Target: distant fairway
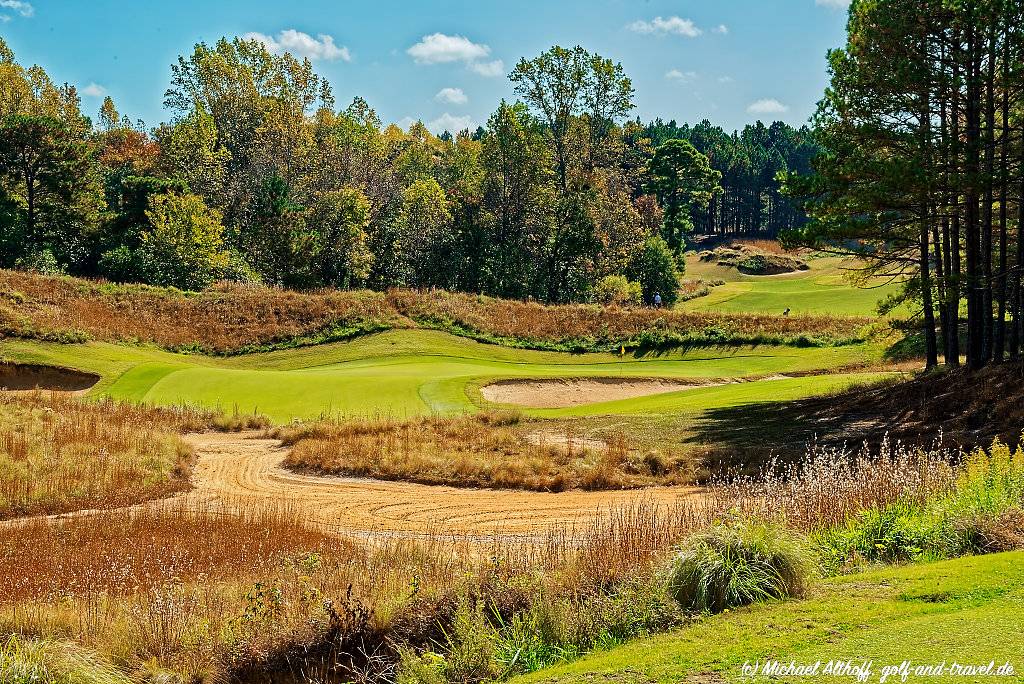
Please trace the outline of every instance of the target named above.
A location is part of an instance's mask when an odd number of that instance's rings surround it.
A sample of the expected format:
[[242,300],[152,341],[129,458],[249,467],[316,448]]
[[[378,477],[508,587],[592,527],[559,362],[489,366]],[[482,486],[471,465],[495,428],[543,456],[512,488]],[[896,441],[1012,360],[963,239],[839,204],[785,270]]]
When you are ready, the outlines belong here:
[[769,276],[744,275],[735,269],[699,261],[695,254],[689,254],[686,263],[686,277],[708,280],[724,280],[725,284],[712,288],[709,295],[684,302],[679,306],[685,310],[730,312],[763,312],[780,314],[788,307],[793,313],[826,314],[853,316],[875,316],[878,302],[899,290],[899,283],[880,281],[870,287],[858,287],[847,279],[851,266],[849,262],[833,257],[809,259],[810,270],[788,274]]
[[[599,377],[634,377],[692,378],[696,380],[754,378],[790,373],[811,373],[876,360],[879,350],[868,345],[827,348],[759,347],[704,348],[647,355],[571,354],[511,349],[479,343],[437,332],[419,330],[382,333],[349,342],[229,358],[174,354],[150,348],[95,343],[68,345],[15,341],[0,343],[0,355],[19,361],[71,367],[98,373],[102,379],[89,395],[160,404],[192,404],[232,411],[264,413],[278,422],[329,415],[382,415],[401,416],[474,411],[484,403],[476,388],[491,381],[506,378]],[[690,412],[706,408],[804,396],[875,378],[877,374],[855,373],[742,382],[556,410],[536,409],[529,412],[543,416]]]

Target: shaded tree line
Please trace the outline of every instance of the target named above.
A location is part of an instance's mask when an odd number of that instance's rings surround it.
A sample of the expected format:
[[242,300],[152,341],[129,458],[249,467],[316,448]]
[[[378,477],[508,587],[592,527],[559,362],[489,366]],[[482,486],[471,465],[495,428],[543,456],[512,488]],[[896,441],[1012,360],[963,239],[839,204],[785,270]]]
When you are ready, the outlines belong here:
[[816,116],[817,138],[826,151],[814,164],[816,175],[790,177],[789,190],[801,199],[813,220],[793,236],[804,243],[840,245],[870,260],[870,272],[907,278],[906,298],[917,302],[929,367],[937,364],[940,353],[948,365],[959,365],[962,355],[972,369],[1020,356],[1023,341],[1021,276],[1024,254],[1024,127],[1024,3],[1019,0],[854,0],[850,9],[847,47],[829,53],[831,82]]
[[481,129],[435,136],[420,122],[405,130],[384,124],[362,98],[338,108],[330,84],[305,60],[270,53],[260,42],[223,39],[213,45],[201,43],[173,65],[164,104],[171,119],[151,129],[125,118],[108,97],[95,120],[83,115],[75,88],[55,85],[41,67],[21,67],[4,43],[0,48],[0,266],[200,289],[221,278],[298,288],[341,287],[433,287],[547,301],[650,301],[657,292],[667,304],[676,299],[686,233],[719,194],[720,175],[694,146],[680,140],[655,148],[643,126],[627,118],[633,106],[633,86],[620,65],[581,48],[554,47],[534,58],[520,60],[509,76],[519,100],[501,103]]
[[811,170],[811,161],[821,150],[808,126],[796,128],[779,121],[766,125],[759,121],[731,134],[707,120],[692,125],[657,119],[644,127],[644,133],[656,147],[669,140],[679,139],[687,141],[709,160],[712,168],[721,174],[722,192],[713,197],[705,208],[693,212],[693,232],[705,235],[743,235],[773,238],[785,231],[797,228],[805,222],[806,216],[800,206],[782,193],[782,176],[792,173],[808,174]]

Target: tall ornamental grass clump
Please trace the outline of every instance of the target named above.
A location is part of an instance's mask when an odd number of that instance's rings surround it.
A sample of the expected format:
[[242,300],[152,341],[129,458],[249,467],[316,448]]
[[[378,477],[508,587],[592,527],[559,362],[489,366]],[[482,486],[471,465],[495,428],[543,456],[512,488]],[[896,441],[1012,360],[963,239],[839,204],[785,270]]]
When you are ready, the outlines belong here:
[[131,684],[129,678],[102,662],[92,654],[73,644],[65,642],[31,640],[12,635],[4,642],[0,642],[0,683],[13,684]]
[[761,522],[740,520],[720,523],[687,539],[679,549],[670,566],[669,591],[683,608],[693,611],[717,613],[729,608],[766,600],[801,596],[805,594],[813,566],[811,553],[802,539],[794,533],[779,526]]

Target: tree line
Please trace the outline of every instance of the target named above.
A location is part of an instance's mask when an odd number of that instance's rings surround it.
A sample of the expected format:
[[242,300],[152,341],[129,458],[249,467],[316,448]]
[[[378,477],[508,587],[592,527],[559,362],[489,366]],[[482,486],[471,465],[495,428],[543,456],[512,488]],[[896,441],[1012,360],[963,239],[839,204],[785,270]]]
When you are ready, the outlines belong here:
[[270,53],[260,42],[222,39],[212,46],[201,43],[174,64],[164,103],[171,120],[151,129],[122,115],[108,96],[95,120],[83,115],[75,87],[55,84],[41,67],[22,67],[0,39],[0,265],[197,289],[227,279],[293,287],[434,287],[545,301],[649,301],[658,293],[667,304],[675,300],[691,213],[704,211],[719,193],[719,175],[693,146],[679,139],[655,149],[644,127],[626,117],[633,108],[633,86],[620,65],[583,49],[555,47],[532,59],[521,59],[509,76],[519,100],[502,103],[479,130],[434,136],[421,122],[404,129],[384,125],[362,98],[338,109],[329,83],[304,59]]
[[831,82],[815,118],[816,134],[825,152],[815,160],[813,175],[795,175],[788,180],[788,190],[801,199],[812,220],[792,235],[796,240],[812,244],[843,245],[870,260],[872,273],[908,277],[907,297],[918,302],[928,366],[936,366],[940,352],[949,366],[959,365],[962,353],[972,369],[1020,356],[1023,342],[1021,273],[1024,260],[1024,137],[1024,3],[1019,0],[854,0],[850,9],[847,46],[829,53]]
[[644,132],[656,147],[671,139],[685,139],[710,160],[711,167],[720,173],[722,192],[713,197],[706,208],[696,208],[693,213],[693,231],[705,235],[743,235],[775,238],[781,233],[801,227],[807,218],[798,203],[782,193],[782,177],[790,173],[808,174],[812,170],[811,161],[822,151],[809,126],[795,128],[779,120],[767,126],[759,121],[731,134],[705,119],[694,126],[656,119],[645,127]]

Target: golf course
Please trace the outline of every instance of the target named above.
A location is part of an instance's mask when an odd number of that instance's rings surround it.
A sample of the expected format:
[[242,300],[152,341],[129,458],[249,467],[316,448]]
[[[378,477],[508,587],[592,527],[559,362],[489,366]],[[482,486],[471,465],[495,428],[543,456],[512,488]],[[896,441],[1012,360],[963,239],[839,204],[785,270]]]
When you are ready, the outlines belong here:
[[270,2],[266,0],[154,3],[0,0],[0,684],[890,684],[1024,683],[1024,190],[1024,0],[812,0],[708,2]]
[[[743,274],[734,268],[721,266],[713,262],[702,261],[693,252],[687,259],[687,278],[708,282],[719,282],[723,284],[712,287],[709,294],[686,301],[681,305],[688,311],[764,312],[780,314],[788,308],[794,314],[808,313],[853,316],[875,316],[879,302],[899,292],[901,286],[898,278],[871,278],[859,288],[851,283],[859,274],[862,265],[848,258],[823,255],[810,259],[807,270],[768,276]],[[906,309],[899,309],[897,314],[906,314]]]
[[[97,343],[70,345],[16,341],[0,341],[0,356],[13,362],[70,368],[99,375],[99,381],[86,395],[163,405],[194,405],[228,411],[261,413],[278,422],[319,417],[385,415],[404,417],[474,411],[484,403],[478,388],[488,383],[516,378],[529,379],[607,378],[624,380],[656,378],[693,381],[694,386],[679,391],[615,401],[596,400],[581,406],[533,410],[539,415],[681,413],[757,401],[778,400],[831,391],[852,383],[879,377],[878,373],[834,372],[839,369],[879,364],[880,348],[865,344],[817,348],[753,346],[675,350],[646,354],[573,354],[503,348],[433,331],[391,331],[340,343],[226,358],[177,354],[156,349]],[[718,381],[729,385],[699,387]]]

